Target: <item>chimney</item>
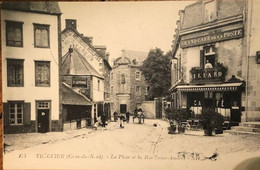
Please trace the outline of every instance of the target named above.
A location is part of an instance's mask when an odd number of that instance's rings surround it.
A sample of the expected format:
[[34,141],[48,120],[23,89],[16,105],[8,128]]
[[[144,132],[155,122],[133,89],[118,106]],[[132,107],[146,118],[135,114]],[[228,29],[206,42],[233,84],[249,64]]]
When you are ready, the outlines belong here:
[[82,38],[86,41],[88,41],[92,46],[93,42],[93,37],[82,36],[84,37]]
[[66,28],[74,28],[72,29],[77,30],[77,20],[75,19],[65,19],[66,24]]
[[107,57],[106,48],[107,50],[106,46],[94,46],[94,48],[106,59],[109,55]]

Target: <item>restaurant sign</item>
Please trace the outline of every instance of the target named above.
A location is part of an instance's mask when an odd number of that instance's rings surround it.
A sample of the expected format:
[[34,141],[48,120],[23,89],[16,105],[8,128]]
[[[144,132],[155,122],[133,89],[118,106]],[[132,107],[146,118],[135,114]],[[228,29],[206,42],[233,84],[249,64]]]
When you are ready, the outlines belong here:
[[232,39],[239,38],[243,37],[243,30],[242,28],[238,28],[240,29],[236,29],[227,31],[215,30],[207,33],[209,34],[193,38],[182,40],[181,40],[180,44],[181,48],[183,48],[200,45],[209,43],[221,41],[228,40]]

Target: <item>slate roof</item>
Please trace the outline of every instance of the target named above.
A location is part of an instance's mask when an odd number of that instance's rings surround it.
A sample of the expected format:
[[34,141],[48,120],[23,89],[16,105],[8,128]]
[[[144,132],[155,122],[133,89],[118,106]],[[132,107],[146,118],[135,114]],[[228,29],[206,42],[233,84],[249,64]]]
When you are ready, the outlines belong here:
[[25,2],[2,2],[1,8],[3,9],[14,10],[26,12],[42,13],[47,14],[58,15],[62,14],[59,6],[58,2],[42,1],[35,2],[29,1]]
[[91,100],[87,98],[87,97],[82,94],[78,93],[69,87],[66,83],[62,83],[62,104],[67,105],[92,105],[92,104]]
[[99,74],[88,62],[76,49],[69,49],[71,50],[62,57],[62,62],[61,69],[62,75],[70,75],[87,76],[95,76],[101,78],[105,78]]

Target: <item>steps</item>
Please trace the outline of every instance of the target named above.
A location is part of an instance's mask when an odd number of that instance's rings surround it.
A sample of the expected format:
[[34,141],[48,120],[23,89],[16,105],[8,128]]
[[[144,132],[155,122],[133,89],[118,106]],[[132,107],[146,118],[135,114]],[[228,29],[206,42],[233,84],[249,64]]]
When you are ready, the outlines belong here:
[[235,126],[231,127],[231,130],[227,130],[224,132],[227,132],[231,134],[240,135],[260,135],[260,122],[243,122],[242,124],[241,122],[239,126]]

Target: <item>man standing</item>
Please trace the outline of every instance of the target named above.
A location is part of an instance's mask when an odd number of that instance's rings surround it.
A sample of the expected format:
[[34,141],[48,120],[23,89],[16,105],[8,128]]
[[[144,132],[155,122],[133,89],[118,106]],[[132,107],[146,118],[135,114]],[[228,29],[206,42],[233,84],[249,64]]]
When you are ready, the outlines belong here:
[[101,116],[102,127],[105,127],[106,125],[106,116],[104,112]]
[[128,112],[126,112],[126,119],[127,123],[129,123],[130,115],[130,113]]

